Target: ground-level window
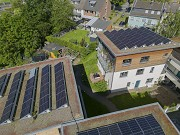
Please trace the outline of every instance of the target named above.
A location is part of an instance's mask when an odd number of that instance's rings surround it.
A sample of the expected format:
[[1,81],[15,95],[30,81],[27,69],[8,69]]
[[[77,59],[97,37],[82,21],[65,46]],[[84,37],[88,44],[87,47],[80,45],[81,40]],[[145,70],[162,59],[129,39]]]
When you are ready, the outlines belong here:
[[120,72],[120,77],[127,77],[128,73],[129,72],[122,72],[121,74]]
[[146,81],[146,83],[151,83],[153,80],[153,78],[148,78]]
[[129,87],[131,83],[132,82],[128,82],[127,85],[127,87]]

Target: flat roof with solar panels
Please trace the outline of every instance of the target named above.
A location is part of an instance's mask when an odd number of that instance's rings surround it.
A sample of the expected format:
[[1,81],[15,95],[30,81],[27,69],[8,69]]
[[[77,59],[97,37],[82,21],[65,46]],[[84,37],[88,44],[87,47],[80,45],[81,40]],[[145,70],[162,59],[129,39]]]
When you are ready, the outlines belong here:
[[75,119],[82,119],[84,118],[80,102],[76,84],[72,67],[71,62],[68,58],[60,58],[56,59],[50,60],[45,61],[11,68],[7,69],[0,70],[0,95],[1,93],[0,102],[0,134],[5,134],[9,135],[14,134],[22,135],[34,132],[50,126],[60,125],[61,123],[66,122],[72,121]]
[[119,56],[131,54],[146,52],[151,51],[155,51],[165,49],[175,48],[180,47],[180,44],[172,41],[171,40],[156,33],[146,28],[142,27],[140,28],[130,28],[118,30],[107,31],[103,33],[104,32],[97,32],[97,36],[98,36],[100,42],[103,42],[106,46],[115,56]]
[[172,135],[179,135],[180,133],[165,113],[161,106],[157,103],[153,103],[153,104],[146,105],[129,109],[124,110],[111,113],[94,117],[74,122],[75,123],[69,123],[61,125],[63,126],[59,129],[61,134],[62,135]]

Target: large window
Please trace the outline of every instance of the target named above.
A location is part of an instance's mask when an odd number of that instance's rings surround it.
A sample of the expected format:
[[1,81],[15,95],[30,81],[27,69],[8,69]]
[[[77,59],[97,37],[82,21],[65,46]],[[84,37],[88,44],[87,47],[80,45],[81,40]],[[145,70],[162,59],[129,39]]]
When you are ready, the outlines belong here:
[[149,57],[151,56],[143,56],[145,57],[141,57],[140,63],[147,63],[145,62],[149,61]]
[[128,73],[129,72],[122,72],[121,74],[120,72],[120,77],[127,77]]
[[144,70],[145,69],[138,69],[136,73],[136,75],[140,75],[143,74]]
[[146,83],[152,83],[153,79],[154,78],[148,78],[146,81]]
[[127,59],[123,60],[123,63],[121,63],[125,66],[130,65],[132,60],[133,59]]

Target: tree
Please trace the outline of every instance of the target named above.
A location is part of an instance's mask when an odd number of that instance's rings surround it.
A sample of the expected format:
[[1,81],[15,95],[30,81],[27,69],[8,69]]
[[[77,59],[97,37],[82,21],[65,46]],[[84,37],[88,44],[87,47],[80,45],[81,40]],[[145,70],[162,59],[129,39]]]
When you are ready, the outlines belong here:
[[165,18],[164,19],[161,23],[160,22],[156,29],[156,33],[157,32],[162,35],[166,37],[171,38],[177,36],[179,36],[180,34],[180,12],[176,12],[178,13],[173,14],[175,13],[171,13]]
[[61,31],[65,29],[68,29],[74,26],[76,24],[72,21],[73,13],[73,6],[70,2],[69,0],[53,0],[52,10],[51,15],[52,13],[51,17],[51,21],[53,28],[53,33],[56,33]]

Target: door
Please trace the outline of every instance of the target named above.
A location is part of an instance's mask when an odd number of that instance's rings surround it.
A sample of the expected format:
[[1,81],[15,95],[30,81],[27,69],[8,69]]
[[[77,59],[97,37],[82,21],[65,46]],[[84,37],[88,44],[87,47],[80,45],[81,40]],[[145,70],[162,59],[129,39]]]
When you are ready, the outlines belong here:
[[140,83],[140,80],[138,80],[137,82],[136,80],[135,87],[136,88],[138,88]]

